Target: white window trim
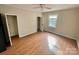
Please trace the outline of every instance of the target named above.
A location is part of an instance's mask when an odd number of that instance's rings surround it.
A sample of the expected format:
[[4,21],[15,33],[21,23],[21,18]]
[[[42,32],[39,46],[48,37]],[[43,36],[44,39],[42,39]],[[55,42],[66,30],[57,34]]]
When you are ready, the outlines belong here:
[[52,15],[49,15],[48,18],[48,27],[56,28],[57,26],[57,19],[56,22],[55,26],[56,25],[55,27],[51,26],[49,26],[49,20],[50,22],[49,17],[52,16],[57,16],[56,20],[57,18],[58,20],[58,15],[56,14]]

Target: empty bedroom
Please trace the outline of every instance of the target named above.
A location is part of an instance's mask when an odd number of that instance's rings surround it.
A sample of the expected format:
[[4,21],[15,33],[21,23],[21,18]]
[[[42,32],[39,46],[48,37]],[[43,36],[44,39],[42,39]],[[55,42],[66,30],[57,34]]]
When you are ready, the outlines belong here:
[[0,4],[0,55],[79,55],[79,4]]

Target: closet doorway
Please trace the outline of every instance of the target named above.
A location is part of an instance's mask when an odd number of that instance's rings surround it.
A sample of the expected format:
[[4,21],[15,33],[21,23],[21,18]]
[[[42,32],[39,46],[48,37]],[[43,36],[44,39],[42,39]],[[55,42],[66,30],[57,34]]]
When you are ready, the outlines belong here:
[[41,29],[41,17],[37,17],[37,32],[40,32],[41,31],[40,27]]
[[10,38],[12,39],[12,37],[18,36],[19,38],[18,29],[17,16],[15,15],[6,15],[7,21],[8,30]]

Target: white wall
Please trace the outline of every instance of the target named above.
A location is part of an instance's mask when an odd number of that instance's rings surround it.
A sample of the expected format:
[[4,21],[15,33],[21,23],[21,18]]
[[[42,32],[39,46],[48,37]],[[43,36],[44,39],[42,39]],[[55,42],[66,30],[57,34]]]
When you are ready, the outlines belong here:
[[17,22],[17,18],[18,17],[14,16],[7,15],[7,19],[9,28],[10,36],[13,36],[18,35],[18,29]]
[[9,14],[15,14],[17,17],[18,25],[19,37],[22,37],[33,33],[37,31],[37,18],[36,17],[41,15],[38,13],[25,10],[13,7],[2,5],[0,5],[0,13]]
[[[79,15],[79,8],[71,8],[73,9],[68,9],[55,11],[44,13],[43,14],[44,30],[58,34],[68,37],[73,39],[77,39],[77,31],[78,33],[77,29],[79,24],[78,25]],[[53,14],[58,14],[57,25],[57,27],[55,28],[49,27],[48,24],[48,15],[55,15]]]

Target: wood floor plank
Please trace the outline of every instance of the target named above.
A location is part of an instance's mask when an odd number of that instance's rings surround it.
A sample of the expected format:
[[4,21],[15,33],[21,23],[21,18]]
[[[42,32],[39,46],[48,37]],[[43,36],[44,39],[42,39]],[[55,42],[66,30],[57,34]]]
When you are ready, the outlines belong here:
[[13,37],[12,40],[13,45],[12,46],[7,48],[7,50],[1,53],[0,54],[3,55],[58,55],[56,54],[61,55],[78,55],[79,54],[76,42],[75,40],[70,39],[60,36],[58,36],[58,35],[45,32],[38,32],[24,37],[22,38],[18,38],[18,36]]

